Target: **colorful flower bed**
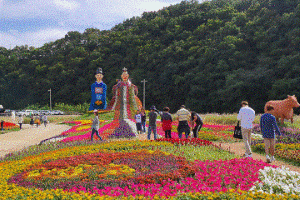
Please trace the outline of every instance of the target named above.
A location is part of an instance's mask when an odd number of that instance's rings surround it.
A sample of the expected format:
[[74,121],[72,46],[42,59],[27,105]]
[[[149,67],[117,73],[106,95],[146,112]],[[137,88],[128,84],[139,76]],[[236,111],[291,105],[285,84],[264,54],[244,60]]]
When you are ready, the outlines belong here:
[[[114,120],[110,122],[108,121],[100,120],[100,128],[98,129],[99,133],[102,138],[102,139],[117,138],[128,138],[135,137],[135,132],[134,134],[130,126],[123,120]],[[87,120],[85,123],[75,122],[68,122],[68,124],[73,124],[77,123],[78,124],[74,126],[68,130],[63,132],[61,135],[68,135],[71,136],[64,139],[60,141],[62,142],[70,142],[77,141],[90,140],[91,138],[91,120],[89,124]],[[99,138],[95,137],[96,140],[99,140]]]
[[[282,143],[278,143],[276,144],[275,145],[275,156],[282,158],[300,163],[300,143],[294,143],[288,144]],[[265,151],[265,143],[264,145],[263,141],[257,141],[252,144],[252,146],[251,146],[254,151],[262,153]]]
[[[283,127],[280,127],[280,132],[282,133],[281,137],[276,136],[275,155],[276,156],[296,163],[300,163],[300,133],[299,129]],[[254,141],[253,140],[251,145],[253,150],[260,153],[264,153],[265,149],[263,138]],[[260,134],[260,128],[259,126],[255,126],[254,131]]]
[[13,123],[4,121],[3,125],[3,129],[6,130],[15,129],[13,128],[18,128],[19,126]]
[[[224,152],[230,156],[226,161],[226,156],[219,154],[221,150],[214,146],[212,142],[194,138],[186,140],[170,139],[163,139],[156,141],[118,141],[103,143],[92,143],[80,146],[71,146],[13,160],[0,162],[0,192],[5,199],[9,198],[14,199],[22,198],[41,199],[113,199],[117,198],[130,199],[163,199],[167,198],[180,199],[188,199],[201,198],[208,199],[237,197],[235,199],[246,199],[254,196],[260,199],[273,197],[272,195],[256,192],[249,192],[260,180],[260,171],[266,167],[274,167],[264,162],[246,158],[240,159],[232,158],[230,152]],[[187,159],[192,149],[200,154],[204,152],[209,152],[209,156],[216,156],[215,160],[208,161],[208,157],[193,156],[193,159]],[[280,197],[285,197],[290,199],[299,197],[290,193]]]
[[[224,125],[208,124],[204,124],[198,134],[198,138],[205,140],[212,141],[234,142],[239,141],[238,139],[234,138],[233,139],[233,134],[234,126]],[[178,122],[176,121],[175,120],[172,124],[171,137],[174,138],[178,138],[178,130],[177,132]],[[157,123],[157,133],[163,137],[165,137],[165,134],[162,128],[162,124],[159,120]],[[190,138],[192,134],[193,135],[191,130]],[[185,135],[183,135],[183,138],[185,138]]]

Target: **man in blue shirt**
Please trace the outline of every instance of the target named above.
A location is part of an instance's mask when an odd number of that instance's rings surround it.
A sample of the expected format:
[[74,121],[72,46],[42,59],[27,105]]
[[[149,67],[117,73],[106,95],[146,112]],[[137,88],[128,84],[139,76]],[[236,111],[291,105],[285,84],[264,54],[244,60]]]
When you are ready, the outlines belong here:
[[[266,113],[261,116],[260,122],[260,126],[262,134],[264,139],[265,147],[266,159],[268,163],[269,163],[275,160],[274,156],[275,148],[275,133],[278,133],[276,134],[281,135],[280,131],[277,124],[276,119],[270,112],[275,109],[271,106],[267,106],[266,111]],[[270,158],[269,153],[270,151],[271,156]]]

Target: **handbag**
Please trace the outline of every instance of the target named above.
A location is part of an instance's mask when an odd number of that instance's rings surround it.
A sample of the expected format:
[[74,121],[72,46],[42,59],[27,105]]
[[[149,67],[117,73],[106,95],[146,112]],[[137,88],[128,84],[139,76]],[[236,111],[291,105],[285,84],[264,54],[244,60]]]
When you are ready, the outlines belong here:
[[233,137],[239,139],[243,139],[242,135],[241,126],[239,124],[239,120],[236,126],[235,125],[234,133]]

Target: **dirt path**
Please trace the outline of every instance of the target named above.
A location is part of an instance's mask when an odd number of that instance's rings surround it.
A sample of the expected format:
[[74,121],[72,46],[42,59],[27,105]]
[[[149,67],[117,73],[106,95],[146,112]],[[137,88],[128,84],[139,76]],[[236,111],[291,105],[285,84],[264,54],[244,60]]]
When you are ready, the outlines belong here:
[[38,127],[32,127],[28,124],[24,124],[22,130],[18,131],[10,132],[4,134],[0,134],[0,157],[2,157],[11,152],[16,151],[22,150],[22,149],[30,146],[33,145],[39,144],[42,140],[58,135],[69,128],[71,128],[67,125],[58,125],[50,123],[46,126],[42,125]]
[[[244,144],[243,142],[231,143],[221,143],[215,142],[216,145],[221,146],[221,148],[242,157],[244,154],[245,153]],[[284,166],[289,168],[290,170],[299,172],[300,174],[300,167],[298,167],[288,164],[284,162],[275,160],[275,161],[270,164],[272,164],[278,166]],[[266,161],[266,157],[263,155],[256,153],[252,152],[252,158],[256,160],[261,160]]]

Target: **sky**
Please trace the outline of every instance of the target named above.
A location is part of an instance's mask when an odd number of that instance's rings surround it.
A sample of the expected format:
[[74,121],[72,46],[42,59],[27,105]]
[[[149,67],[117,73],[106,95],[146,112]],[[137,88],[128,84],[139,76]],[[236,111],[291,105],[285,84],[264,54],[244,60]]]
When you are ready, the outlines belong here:
[[37,47],[37,48],[42,46],[46,43],[63,38],[70,31],[78,31],[82,34],[86,28],[96,28],[100,30],[109,30],[116,25],[134,16],[141,16],[143,12],[156,11],[168,6],[180,3],[183,0],[0,0],[0,46],[11,49],[17,46],[25,45]]

